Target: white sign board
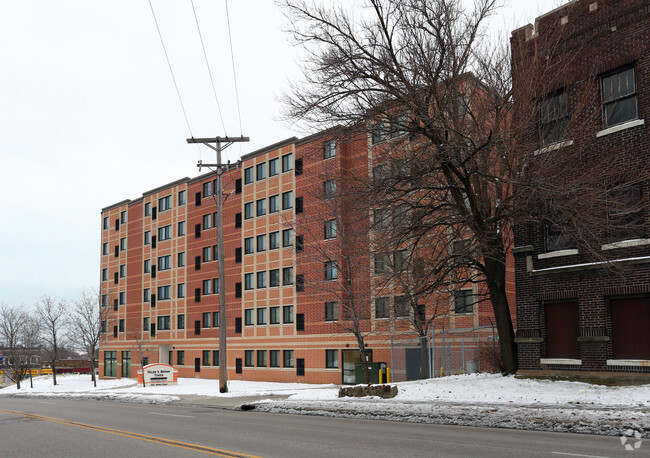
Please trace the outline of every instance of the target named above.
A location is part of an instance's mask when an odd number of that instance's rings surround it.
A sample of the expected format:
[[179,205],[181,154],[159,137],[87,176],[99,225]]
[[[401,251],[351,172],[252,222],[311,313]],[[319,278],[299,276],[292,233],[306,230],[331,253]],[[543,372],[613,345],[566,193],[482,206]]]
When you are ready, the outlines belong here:
[[155,363],[144,366],[144,376],[142,371],[138,371],[138,386],[142,386],[143,379],[146,386],[177,384],[178,370],[171,366],[172,365]]

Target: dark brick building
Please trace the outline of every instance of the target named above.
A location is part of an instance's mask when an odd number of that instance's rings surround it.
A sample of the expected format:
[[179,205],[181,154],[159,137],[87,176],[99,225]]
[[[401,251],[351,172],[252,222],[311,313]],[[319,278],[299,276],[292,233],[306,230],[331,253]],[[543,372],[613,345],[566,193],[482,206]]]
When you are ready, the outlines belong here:
[[524,374],[633,375],[650,374],[650,235],[648,231],[648,163],[650,147],[648,127],[644,120],[650,113],[650,2],[646,0],[575,0],[536,19],[535,27],[529,25],[512,32],[514,92],[524,93],[523,88],[535,75],[524,78],[521,72],[534,67],[533,61],[543,61],[546,69],[556,67],[564,69],[561,76],[547,85],[544,94],[536,93],[538,116],[535,128],[527,131],[532,161],[575,159],[571,165],[578,173],[585,164],[597,171],[606,201],[605,207],[594,206],[593,213],[602,219],[602,224],[593,224],[602,234],[602,239],[589,249],[546,223],[519,224],[515,231],[515,260],[517,300],[519,371]]

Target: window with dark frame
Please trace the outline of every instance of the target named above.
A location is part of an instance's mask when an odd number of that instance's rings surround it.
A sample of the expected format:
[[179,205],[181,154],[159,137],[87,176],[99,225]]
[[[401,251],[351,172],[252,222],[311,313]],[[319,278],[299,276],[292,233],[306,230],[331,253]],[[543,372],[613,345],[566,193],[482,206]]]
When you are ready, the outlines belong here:
[[328,349],[326,351],[326,368],[330,368],[330,369],[339,367],[338,360],[338,350],[334,350]]
[[375,297],[375,318],[390,318],[390,305],[389,298],[385,297]]
[[337,302],[325,302],[325,321],[337,321],[338,319],[338,306]]
[[250,184],[254,182],[254,171],[253,167],[249,167],[245,169],[244,170],[244,184]]
[[323,157],[324,159],[328,159],[334,157],[336,154],[336,140],[332,139],[325,142],[323,146]]
[[603,116],[605,127],[609,127],[623,123],[632,120],[637,119],[638,114],[637,99],[635,76],[635,67],[628,67],[626,68],[617,70],[601,77],[602,98],[603,108]]
[[543,223],[544,248],[545,252],[549,252],[572,249],[576,249],[577,245],[571,236],[563,232],[561,228],[554,224],[548,221]]
[[294,351],[292,350],[283,350],[283,367],[288,368],[293,368],[294,366]]
[[328,240],[336,238],[337,234],[337,221],[336,219],[332,219],[324,222],[324,239]]
[[293,158],[292,153],[290,153],[282,156],[282,171],[283,173],[292,170],[293,166]]
[[643,238],[646,236],[645,226],[645,210],[642,201],[643,191],[641,183],[636,183],[615,186],[609,189],[607,195],[607,226],[608,238],[610,242]]
[[394,296],[394,309],[395,317],[410,317],[410,301],[409,296],[403,295],[401,296]]
[[266,178],[266,163],[261,163],[256,165],[256,180],[258,181],[262,180]]
[[274,158],[269,160],[268,166],[269,170],[269,177],[271,177],[279,174],[279,158]]
[[548,98],[541,103],[540,110],[540,133],[542,140],[542,144],[545,146],[565,140],[568,134],[568,124],[569,118],[568,101],[568,97],[566,93],[559,93]]
[[473,312],[474,297],[471,288],[466,290],[460,290],[454,291],[454,312],[457,314],[472,314]]

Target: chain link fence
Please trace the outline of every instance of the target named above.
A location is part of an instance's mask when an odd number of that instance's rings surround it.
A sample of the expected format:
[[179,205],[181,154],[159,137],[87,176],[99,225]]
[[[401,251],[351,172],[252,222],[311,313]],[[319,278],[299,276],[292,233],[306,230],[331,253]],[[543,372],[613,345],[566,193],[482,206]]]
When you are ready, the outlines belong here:
[[[392,380],[396,382],[449,375],[480,372],[498,372],[502,368],[499,347],[498,336],[494,326],[483,326],[479,327],[436,331],[423,338],[407,339],[391,338],[391,359],[390,364],[392,375]],[[426,350],[421,350],[424,344]]]

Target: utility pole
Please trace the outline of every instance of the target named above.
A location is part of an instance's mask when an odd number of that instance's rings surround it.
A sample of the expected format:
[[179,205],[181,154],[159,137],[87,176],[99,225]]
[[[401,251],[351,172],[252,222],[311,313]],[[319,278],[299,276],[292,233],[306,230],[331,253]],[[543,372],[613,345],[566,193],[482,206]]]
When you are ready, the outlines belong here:
[[[217,155],[217,164],[203,164],[201,160],[197,164],[200,172],[201,167],[215,168],[217,176],[217,214],[218,258],[219,282],[219,310],[220,314],[219,333],[219,387],[220,393],[224,393],[228,392],[227,382],[228,380],[227,361],[227,325],[225,275],[225,252],[223,230],[223,190],[222,175],[224,171],[228,169],[229,164],[222,164],[221,152],[235,142],[249,142],[249,137],[226,137],[204,138],[191,138],[187,139],[187,143],[201,143],[216,151]],[[212,146],[213,142],[216,146]]]

